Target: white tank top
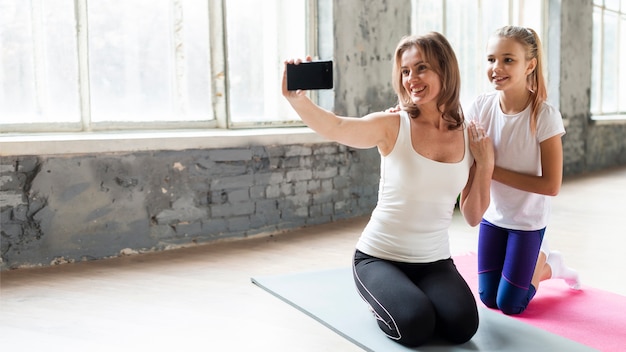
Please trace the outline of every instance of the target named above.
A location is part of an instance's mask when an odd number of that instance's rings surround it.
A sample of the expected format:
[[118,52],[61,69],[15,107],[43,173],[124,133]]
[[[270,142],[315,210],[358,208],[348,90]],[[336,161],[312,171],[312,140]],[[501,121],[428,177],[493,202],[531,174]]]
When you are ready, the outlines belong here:
[[470,152],[466,127],[464,131],[465,149],[463,160],[456,163],[444,163],[431,160],[417,153],[412,146],[409,116],[404,110],[400,115],[400,127],[397,139],[392,152],[386,156],[381,156],[380,179],[377,205],[372,214],[356,245],[357,249],[369,255],[388,260],[415,263],[425,263],[450,258],[448,229],[451,223],[457,197],[467,183],[470,169],[474,161]]

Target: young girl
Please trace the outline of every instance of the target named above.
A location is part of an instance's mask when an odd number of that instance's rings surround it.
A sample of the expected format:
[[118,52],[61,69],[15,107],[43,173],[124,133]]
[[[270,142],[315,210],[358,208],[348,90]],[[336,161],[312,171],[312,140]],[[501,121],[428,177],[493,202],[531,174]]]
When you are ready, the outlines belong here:
[[543,62],[540,40],[533,29],[515,26],[507,26],[497,30],[487,43],[487,75],[496,90],[479,96],[467,113],[468,118],[483,126],[494,145],[496,155],[491,187],[491,202],[480,224],[478,249],[479,295],[484,304],[492,308],[499,308],[504,314],[518,314],[523,312],[535,294],[540,281],[550,278],[562,278],[573,288],[579,288],[577,273],[564,265],[560,252],[544,253],[545,249],[540,250],[550,214],[550,197],[558,194],[562,180],[563,157],[561,137],[565,132],[560,112],[546,102],[547,94],[542,69]]
[[[283,94],[305,123],[313,130],[331,140],[356,148],[377,148],[381,156],[381,170],[378,202],[356,245],[353,269],[354,280],[360,295],[367,303],[383,333],[400,344],[412,347],[419,346],[436,336],[453,343],[463,343],[471,339],[478,327],[478,314],[475,300],[469,287],[457,270],[451,258],[448,233],[457,197],[461,192],[461,209],[468,223],[476,227],[489,203],[489,186],[494,163],[493,145],[482,129],[474,125],[466,128],[459,101],[460,75],[455,54],[444,35],[433,33],[402,38],[394,54],[393,85],[403,109],[398,112],[375,112],[360,118],[338,116],[317,106],[301,91],[289,91],[283,78]],[[300,60],[289,60],[285,64],[300,64]]]

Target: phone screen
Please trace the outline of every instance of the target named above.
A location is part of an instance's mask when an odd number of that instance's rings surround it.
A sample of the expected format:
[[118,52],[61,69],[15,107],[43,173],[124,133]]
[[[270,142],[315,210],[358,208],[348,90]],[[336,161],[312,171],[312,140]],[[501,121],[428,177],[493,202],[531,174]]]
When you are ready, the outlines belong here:
[[287,64],[287,90],[296,90],[300,89],[304,90],[333,89],[333,74],[332,61],[312,61],[310,62],[303,62],[297,65],[293,64]]

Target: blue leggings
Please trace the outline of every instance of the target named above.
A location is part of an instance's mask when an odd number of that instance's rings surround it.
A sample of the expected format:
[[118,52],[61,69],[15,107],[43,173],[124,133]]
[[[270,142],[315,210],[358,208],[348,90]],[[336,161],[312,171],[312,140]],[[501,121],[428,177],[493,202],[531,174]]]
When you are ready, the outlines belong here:
[[519,314],[523,312],[536,293],[536,289],[531,283],[544,234],[545,228],[533,231],[512,230],[499,227],[492,224],[483,219],[480,224],[478,244],[478,290],[481,300],[487,307],[500,309],[504,314]]
[[459,344],[470,340],[477,330],[479,318],[475,299],[469,287],[457,270],[451,258],[430,263],[404,263],[380,259],[363,253],[357,250],[355,254],[353,271],[355,283],[360,295],[369,305],[381,330],[390,338],[408,347],[416,347],[436,336],[453,343]]

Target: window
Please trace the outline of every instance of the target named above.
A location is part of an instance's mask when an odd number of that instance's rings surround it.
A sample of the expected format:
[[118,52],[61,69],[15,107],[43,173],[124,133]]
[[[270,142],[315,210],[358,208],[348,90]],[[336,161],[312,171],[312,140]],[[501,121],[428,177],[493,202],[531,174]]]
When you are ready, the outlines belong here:
[[591,112],[595,119],[626,119],[626,69],[620,64],[626,60],[626,0],[594,0],[593,27],[592,81],[591,94]]
[[139,0],[116,2],[101,0],[64,0],[28,1],[0,0],[0,128],[3,132],[16,131],[78,131],[202,127],[242,127],[301,123],[280,93],[280,77],[285,57],[300,57],[307,53],[315,54],[313,44],[307,37],[312,21],[314,1],[272,0],[267,1],[245,0],[212,1],[208,0]]
[[26,1],[0,0],[0,104],[0,125],[42,123],[54,121],[60,124],[72,125],[80,122],[80,111],[78,83],[78,63],[76,59],[76,47],[77,39],[75,33],[74,10],[73,1]]
[[229,80],[230,115],[232,125],[249,125],[256,126],[274,122],[300,121],[297,115],[280,94],[283,62],[287,57],[302,57],[310,52],[305,40],[307,31],[305,16],[307,10],[305,1],[283,0],[266,1],[246,0],[226,0],[227,37]]
[[486,60],[485,52],[488,38],[496,29],[505,25],[521,25],[533,28],[539,35],[545,48],[546,40],[543,34],[543,16],[545,12],[543,1],[537,0],[516,1],[488,0],[435,0],[413,0],[413,7],[412,26],[415,33],[424,33],[430,31],[438,31],[447,37],[455,51],[460,68],[461,76],[461,102],[464,107],[469,106],[477,95],[491,88],[486,76],[485,66]]

